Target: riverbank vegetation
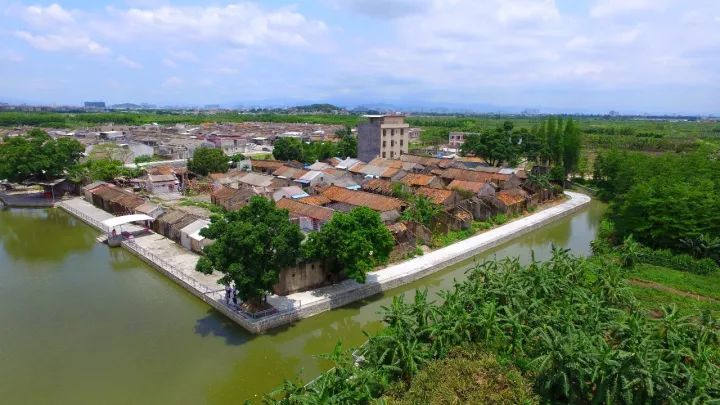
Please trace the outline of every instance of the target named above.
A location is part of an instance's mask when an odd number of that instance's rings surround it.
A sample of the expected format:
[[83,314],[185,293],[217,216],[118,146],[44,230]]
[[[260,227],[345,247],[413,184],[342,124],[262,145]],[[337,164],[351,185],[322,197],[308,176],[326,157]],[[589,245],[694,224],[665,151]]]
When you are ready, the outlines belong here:
[[[435,370],[459,348],[479,347],[499,364],[507,365],[502,378],[521,382],[526,379],[541,402],[592,403],[704,402],[720,396],[720,360],[718,322],[707,313],[691,318],[682,316],[675,307],[663,307],[660,313],[650,318],[633,294],[623,268],[600,258],[583,259],[574,257],[564,250],[555,249],[550,260],[521,265],[516,258],[486,262],[469,271],[467,280],[440,294],[438,302],[430,302],[426,292],[418,291],[413,301],[408,303],[399,295],[382,313],[386,328],[368,338],[366,344],[354,352],[337,350],[331,357],[338,364],[308,385],[290,382],[267,398],[267,402],[285,404],[336,402],[368,403],[387,395],[392,397],[400,393],[400,400],[412,401],[415,387],[427,380],[427,374],[439,375]],[[477,379],[475,385],[455,384],[464,398],[481,397],[488,398],[494,388]],[[460,365],[446,365],[447,372]],[[512,374],[516,368],[522,376]]]

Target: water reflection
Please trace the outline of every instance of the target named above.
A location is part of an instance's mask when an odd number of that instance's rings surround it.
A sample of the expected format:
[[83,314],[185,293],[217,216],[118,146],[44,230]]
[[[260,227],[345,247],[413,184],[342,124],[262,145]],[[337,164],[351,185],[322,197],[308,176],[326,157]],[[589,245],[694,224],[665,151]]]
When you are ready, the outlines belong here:
[[78,220],[65,213],[55,209],[13,209],[9,210],[0,210],[0,243],[8,256],[15,260],[30,262],[52,262],[66,259],[71,254],[91,250],[96,242],[94,235],[77,226]]
[[198,319],[193,331],[203,337],[213,336],[223,338],[226,344],[231,345],[240,345],[251,339],[253,335],[247,332],[234,322],[214,309],[209,309],[205,317]]

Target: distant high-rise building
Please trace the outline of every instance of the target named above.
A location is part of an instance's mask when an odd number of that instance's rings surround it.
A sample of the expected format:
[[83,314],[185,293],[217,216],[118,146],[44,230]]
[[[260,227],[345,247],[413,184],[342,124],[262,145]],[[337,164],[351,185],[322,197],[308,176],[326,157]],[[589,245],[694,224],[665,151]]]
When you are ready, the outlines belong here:
[[358,159],[367,162],[377,157],[393,159],[408,152],[409,133],[408,132],[409,124],[404,122],[404,115],[396,114],[390,115],[365,115],[369,122],[358,125]]
[[84,103],[84,107],[90,109],[105,109],[106,105],[104,101],[85,101]]
[[612,110],[608,113],[609,116],[614,117],[620,116],[620,113],[616,111]]

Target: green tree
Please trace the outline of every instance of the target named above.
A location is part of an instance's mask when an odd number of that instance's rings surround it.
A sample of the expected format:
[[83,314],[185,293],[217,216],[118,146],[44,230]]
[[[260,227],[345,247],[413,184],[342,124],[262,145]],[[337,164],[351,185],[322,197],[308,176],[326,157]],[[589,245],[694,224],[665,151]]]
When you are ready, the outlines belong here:
[[565,125],[563,136],[563,156],[562,163],[567,173],[575,173],[578,169],[581,152],[581,131],[570,117]]
[[440,127],[428,127],[423,129],[420,133],[419,137],[422,142],[428,145],[436,146],[448,143],[449,139],[449,129]]
[[509,121],[505,121],[502,125],[493,130],[486,130],[479,134],[473,134],[467,135],[461,149],[462,155],[474,155],[483,158],[486,162],[492,166],[498,166],[505,162],[512,165],[517,163],[522,151],[522,138],[518,132],[513,131],[513,124]]
[[77,162],[82,155],[84,148],[77,140],[61,138],[56,140],[52,138],[45,132],[38,129],[33,129],[23,136],[9,138],[0,144],[0,178],[18,182],[34,177],[42,179],[50,179],[63,176],[66,170]]
[[285,161],[289,161],[293,160],[300,161],[303,159],[303,145],[300,139],[289,137],[284,138],[280,138],[275,141],[273,145],[273,156],[278,160]]
[[229,167],[229,159],[221,149],[202,147],[195,150],[192,159],[188,159],[188,169],[197,174],[205,176],[211,173],[223,173],[228,171]]
[[310,234],[307,241],[304,245],[304,257],[313,260],[322,260],[330,271],[334,273],[344,272],[348,277],[359,282],[365,282],[366,273],[372,270],[375,266],[386,263],[394,246],[394,240],[388,229],[383,223],[378,213],[366,207],[357,207],[346,213],[338,212],[323,226],[321,230]]
[[343,158],[357,158],[357,138],[350,133],[343,136],[337,145],[337,149],[336,153],[338,157]]
[[196,270],[206,274],[216,271],[224,274],[218,282],[225,285],[233,283],[237,289],[239,298],[247,303],[251,310],[260,308],[262,299],[278,281],[279,273],[284,268],[295,265],[300,252],[300,244],[304,237],[297,224],[290,222],[287,210],[278,209],[273,201],[259,196],[253,196],[248,204],[239,210],[213,216],[210,225],[201,231],[201,235],[216,241],[204,249],[205,255],[197,263]]
[[432,202],[430,199],[421,195],[416,196],[412,195],[408,198],[410,203],[403,213],[401,218],[404,220],[414,221],[422,224],[426,226],[431,226],[432,220],[442,212],[441,206]]
[[154,159],[155,158],[151,155],[141,155],[134,158],[134,162],[135,164],[152,162]]

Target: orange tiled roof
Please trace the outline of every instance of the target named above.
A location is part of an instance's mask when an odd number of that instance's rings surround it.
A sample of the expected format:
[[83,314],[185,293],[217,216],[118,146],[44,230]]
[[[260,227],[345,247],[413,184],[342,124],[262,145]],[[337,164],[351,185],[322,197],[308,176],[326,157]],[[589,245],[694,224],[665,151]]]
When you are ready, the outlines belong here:
[[454,168],[444,169],[446,170],[432,171],[438,174],[445,178],[459,180],[478,182],[503,182],[509,179],[510,175],[506,174],[494,173],[488,172]]
[[478,193],[486,183],[484,182],[479,182],[460,180],[455,179],[448,186],[449,189],[457,189],[470,191],[474,193]]
[[281,198],[276,204],[278,208],[287,209],[292,216],[301,217],[308,217],[322,221],[326,221],[330,219],[334,212],[332,209],[310,204],[306,204],[300,201],[286,198]]
[[275,170],[285,165],[284,164],[284,163],[279,161],[273,160],[255,160],[251,159],[251,166],[254,168],[258,168],[271,169]]
[[384,212],[399,209],[406,204],[397,198],[388,197],[361,191],[356,191],[334,186],[330,186],[321,194],[334,202],[340,202],[356,206],[364,206],[380,212]]
[[392,195],[392,182],[387,180],[381,179],[370,179],[361,185],[362,190],[374,193],[386,195]]
[[421,195],[426,197],[436,204],[443,205],[447,200],[453,196],[454,191],[452,190],[434,188],[426,187],[419,187],[416,191],[416,195]]
[[526,199],[519,193],[515,193],[508,190],[504,190],[497,192],[495,196],[500,200],[507,205],[512,205],[523,202]]
[[330,200],[322,195],[312,195],[314,196],[305,197],[297,199],[299,201],[303,203],[312,205],[323,206],[331,203],[331,200]]
[[400,180],[401,182],[410,186],[426,186],[430,184],[436,177],[431,175],[415,173],[409,173]]

